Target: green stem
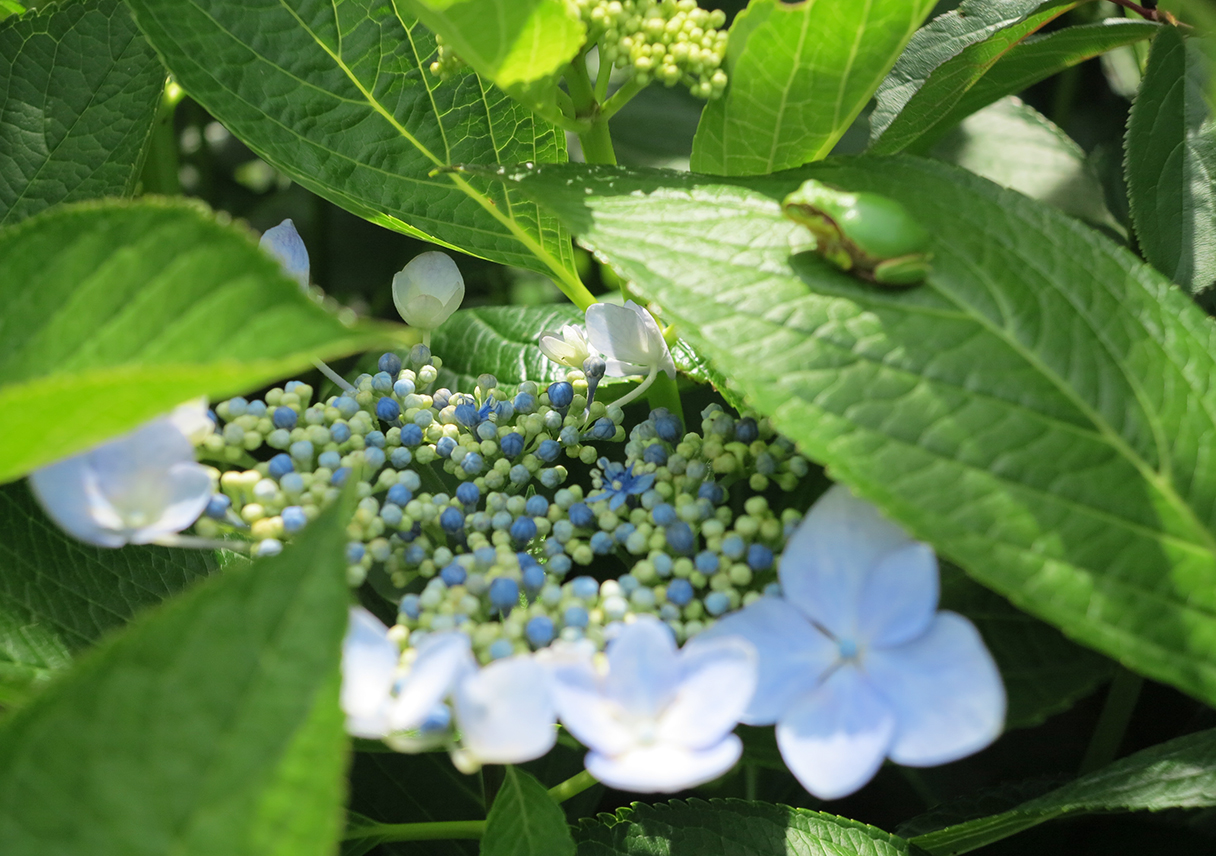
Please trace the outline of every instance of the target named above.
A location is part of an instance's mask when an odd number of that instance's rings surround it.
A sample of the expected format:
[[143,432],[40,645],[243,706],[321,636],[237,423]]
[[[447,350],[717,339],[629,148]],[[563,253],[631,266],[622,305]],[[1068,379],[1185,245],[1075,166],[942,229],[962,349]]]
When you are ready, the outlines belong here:
[[584,57],[580,54],[567,67],[565,78],[569,93],[578,118],[589,120],[589,127],[578,134],[586,163],[617,164],[607,123],[607,117],[603,116],[591,81],[588,74]]
[[1124,668],[1119,668],[1113,679],[1102,711],[1079,769],[1080,776],[1109,765],[1117,756],[1143,685],[1143,678]]
[[617,113],[634,97],[649,85],[649,81],[643,81],[637,77],[633,77],[616,91],[602,106],[600,112],[600,118],[605,122]]
[[585,161],[590,164],[603,164],[616,165],[616,160],[607,121],[605,120],[597,119],[586,132],[578,135],[583,152]]
[[[660,375],[660,369],[658,363],[652,366],[648,375],[639,385],[613,403],[622,408],[636,399],[652,385]],[[665,379],[666,375],[661,375]]]
[[171,78],[166,84],[152,131],[146,157],[140,176],[144,193],[167,195],[181,195],[181,189],[178,173],[179,167],[177,138],[175,128],[176,108],[184,96],[184,91]]
[[378,843],[448,839],[480,839],[484,834],[486,823],[485,819],[475,821],[454,821],[367,825],[350,831],[344,836],[344,840],[354,840],[375,839]]
[[571,798],[595,785],[599,781],[585,770],[549,789],[548,793],[556,802],[560,803]]
[[602,47],[597,55],[599,60],[596,79],[594,87],[594,93],[597,101],[603,102],[607,96],[607,91],[610,81],[613,64],[604,60]]
[[682,405],[676,380],[668,377],[665,373],[659,375],[650,389],[647,399],[651,410],[661,407],[665,407],[683,423],[684,419]]

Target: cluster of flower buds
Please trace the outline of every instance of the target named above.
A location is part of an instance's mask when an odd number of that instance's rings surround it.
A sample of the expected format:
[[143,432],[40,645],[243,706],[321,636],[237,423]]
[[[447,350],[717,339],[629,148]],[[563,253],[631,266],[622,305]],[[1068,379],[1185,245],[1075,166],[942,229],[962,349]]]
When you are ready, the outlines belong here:
[[720,10],[706,10],[699,8],[695,0],[573,0],[589,30],[589,41],[599,42],[601,60],[622,68],[632,68],[640,82],[658,81],[668,86],[683,82],[693,95],[705,99],[720,97],[726,86],[728,76],[721,68],[727,45],[727,32],[720,29],[725,23],[725,14]]
[[445,44],[441,36],[436,35],[437,51],[437,57],[429,67],[430,73],[443,80],[447,80],[457,73],[466,68],[466,63]]

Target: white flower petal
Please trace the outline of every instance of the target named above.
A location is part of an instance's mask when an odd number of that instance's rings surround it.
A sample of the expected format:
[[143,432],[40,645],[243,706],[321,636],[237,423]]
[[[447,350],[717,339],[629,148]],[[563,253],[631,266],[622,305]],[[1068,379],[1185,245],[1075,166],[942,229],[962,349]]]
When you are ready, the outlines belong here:
[[539,342],[540,349],[552,361],[577,369],[581,369],[590,352],[584,331],[580,326],[566,324],[558,332],[548,331],[541,334]]
[[837,638],[857,640],[862,594],[869,572],[887,554],[915,542],[901,529],[884,518],[875,506],[852,495],[846,487],[837,485],[829,489],[813,506],[786,545],[779,570],[780,583],[787,599]]
[[677,692],[660,716],[656,735],[658,741],[695,750],[707,749],[723,740],[734,728],[747,708],[756,687],[758,658],[754,646],[741,637],[724,637],[684,648],[679,655],[680,677]]
[[867,573],[860,598],[858,625],[858,643],[889,648],[915,638],[925,632],[934,618],[939,594],[939,571],[936,557],[931,547],[920,542],[913,542],[886,555]]
[[615,755],[625,752],[636,744],[636,736],[624,721],[619,706],[604,699],[603,677],[596,672],[592,660],[588,657],[578,661],[566,659],[551,667],[551,687],[558,716],[569,732],[582,743],[591,749],[602,754]]
[[390,723],[392,731],[417,729],[442,700],[449,695],[458,680],[475,670],[476,666],[471,653],[471,645],[467,636],[458,630],[429,634],[418,646],[413,663],[391,706]]
[[526,656],[516,656],[493,662],[458,682],[453,698],[455,715],[467,753],[482,763],[517,763],[543,756],[556,743],[555,711],[547,677],[542,666]]
[[264,233],[259,243],[260,247],[274,257],[287,275],[297,280],[304,289],[308,286],[310,267],[309,257],[305,246],[292,221],[289,217]]
[[808,791],[822,799],[836,799],[852,793],[869,781],[881,766],[895,732],[895,715],[887,704],[852,666],[845,665],[835,671],[819,688],[807,694],[791,707],[777,724],[776,735],[778,746],[789,769]]
[[1002,732],[1007,698],[998,669],[973,624],[964,617],[948,611],[939,612],[926,634],[897,648],[872,650],[866,654],[864,667],[872,682],[894,709],[898,726],[889,756],[898,763],[914,766],[931,766],[956,760],[988,746]]
[[207,400],[204,396],[180,405],[167,417],[174,426],[182,433],[193,446],[198,446],[215,431],[215,424],[207,413]]
[[341,707],[347,717],[347,731],[354,736],[377,739],[388,733],[387,713],[390,695],[400,655],[398,645],[388,638],[386,626],[363,607],[351,607],[347,632],[343,642],[342,663]]
[[[46,512],[62,529],[79,540],[101,547],[117,548],[126,543],[126,538],[111,526],[99,522],[90,502],[85,486],[86,476],[91,476],[86,453],[65,459],[39,469],[29,475],[29,484],[35,497]],[[120,522],[115,518],[104,522],[109,523]]]
[[606,651],[609,668],[603,684],[606,699],[616,703],[628,716],[655,718],[673,696],[680,674],[676,653],[677,649],[670,629],[653,616],[643,616],[633,623],[626,625],[608,645]]
[[398,311],[407,324],[426,330],[434,329],[444,322],[458,308],[464,297],[465,289],[463,278],[456,264],[446,253],[436,251],[419,254],[394,276],[392,284],[393,301]]
[[594,752],[588,754],[585,762],[587,770],[602,783],[620,790],[645,793],[654,792],[670,793],[686,789],[715,779],[727,772],[741,756],[742,743],[735,735],[727,735],[724,739],[702,750],[692,750],[667,744],[663,744],[641,747],[617,756],[609,756]]
[[212,494],[211,478],[201,465],[194,463],[173,465],[164,475],[164,503],[159,517],[149,525],[134,530],[129,537],[130,543],[137,544],[150,543],[163,536],[180,532],[193,524],[204,512]]
[[728,615],[689,642],[685,650],[693,650],[711,640],[731,636],[742,637],[754,646],[758,659],[757,684],[751,700],[740,720],[749,725],[774,724],[797,699],[817,686],[821,678],[838,659],[836,645],[812,625],[793,605],[779,598],[764,597],[738,612]]
[[602,303],[593,304],[586,312],[587,335],[590,345],[605,356],[607,376],[646,375],[655,364],[671,378],[675,378],[675,368],[668,347],[653,317],[644,309],[632,301],[626,301],[624,306]]

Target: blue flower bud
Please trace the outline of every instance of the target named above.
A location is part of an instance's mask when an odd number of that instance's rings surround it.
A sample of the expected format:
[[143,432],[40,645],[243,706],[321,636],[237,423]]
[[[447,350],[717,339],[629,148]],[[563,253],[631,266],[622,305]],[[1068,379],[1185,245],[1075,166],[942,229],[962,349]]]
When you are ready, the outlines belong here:
[[403,426],[400,430],[400,439],[403,446],[413,448],[421,444],[423,439],[423,431],[419,426],[413,423],[410,423]]
[[440,577],[446,585],[450,587],[463,584],[467,577],[467,571],[460,565],[453,562],[445,567],[440,573]]
[[734,427],[735,438],[742,443],[749,444],[755,441],[759,438],[759,432],[757,424],[755,420],[749,417],[744,417],[737,422]]
[[373,376],[371,385],[373,390],[384,394],[388,394],[392,392],[394,382],[393,378],[388,372],[380,371]]
[[311,442],[305,440],[292,443],[289,449],[290,455],[294,460],[302,462],[310,462],[314,454],[314,448]]
[[667,449],[660,444],[655,443],[647,446],[643,454],[643,460],[645,463],[654,464],[658,466],[666,466],[669,455]]
[[593,577],[587,576],[580,576],[571,581],[571,591],[574,596],[583,600],[588,600],[596,598],[599,592],[599,583]]
[[364,439],[366,445],[382,449],[386,446],[386,438],[384,433],[378,430],[373,430],[365,435]]
[[478,409],[472,404],[465,403],[456,406],[454,413],[455,418],[458,423],[467,427],[471,427],[476,425],[478,421]]
[[360,408],[358,404],[354,399],[344,395],[340,397],[334,402],[334,406],[337,408],[344,419],[349,419],[359,412]]
[[669,526],[677,522],[678,517],[673,507],[666,503],[662,503],[652,508],[651,515],[652,519],[656,525],[663,526]]
[[487,570],[493,565],[497,558],[497,553],[493,547],[483,547],[476,550],[473,554],[474,562],[480,570]]
[[419,617],[421,610],[420,599],[418,594],[407,594],[402,598],[400,606],[400,612],[409,618],[415,620]]
[[656,431],[660,438],[670,443],[677,443],[682,439],[683,431],[680,419],[670,414],[664,414],[654,419]]
[[563,615],[563,622],[565,626],[580,628],[585,628],[589,622],[589,613],[583,606],[568,606]]
[[272,457],[267,466],[268,475],[276,479],[280,479],[287,474],[294,471],[295,467],[291,456],[284,453],[280,453]]
[[541,470],[538,477],[542,485],[546,488],[552,490],[556,489],[562,484],[565,479],[565,473],[563,469],[559,468],[547,468]]
[[422,344],[416,344],[411,350],[409,356],[410,363],[416,368],[431,364],[432,356],[429,346]]
[[540,444],[536,452],[536,456],[542,461],[547,463],[551,463],[557,460],[561,453],[561,446],[557,441],[550,439],[545,439]]
[[[546,539],[544,543],[543,548],[546,557],[551,558],[555,557],[564,553],[564,543],[569,540],[569,536],[563,539],[556,533],[557,527],[555,524],[553,536]],[[568,528],[572,530],[567,520],[566,522]],[[572,532],[562,534],[572,535]]]
[[514,458],[519,456],[524,451],[524,439],[522,435],[517,432],[511,432],[504,436],[500,441],[500,448],[504,456],[508,458]]
[[653,556],[651,560],[657,574],[661,577],[665,578],[670,577],[673,571],[673,561],[669,555],[665,553],[661,553]]
[[216,519],[222,520],[226,518],[227,512],[231,505],[231,501],[228,496],[221,494],[216,494],[211,497],[205,510],[205,514],[209,517]]
[[331,478],[331,485],[339,487],[344,485],[351,472],[351,467],[341,467],[335,470]]
[[623,591],[626,595],[630,595],[639,588],[641,584],[638,579],[631,574],[627,573],[620,576],[617,581]]
[[605,417],[600,417],[593,425],[591,429],[587,433],[592,439],[601,440],[610,440],[616,435],[616,425],[612,420]]
[[672,603],[678,606],[684,606],[691,602],[694,595],[694,590],[691,584],[687,579],[681,578],[676,578],[667,585],[666,592],[667,599]]
[[491,604],[495,609],[505,613],[510,611],[514,606],[518,605],[519,595],[519,585],[513,580],[502,576],[493,580],[490,584],[488,593]]
[[536,409],[536,397],[530,394],[521,392],[514,397],[513,402],[514,409],[521,414],[530,414]]
[[493,440],[497,438],[497,428],[494,422],[484,421],[479,424],[475,431],[478,438],[483,441]]
[[753,544],[748,547],[746,561],[749,567],[754,571],[761,571],[769,569],[773,563],[773,553],[771,549],[761,544]]
[[440,437],[440,439],[436,444],[436,453],[442,458],[448,458],[456,447],[456,441],[450,437]]
[[414,383],[407,379],[403,378],[395,382],[392,388],[393,393],[399,398],[403,398],[414,393],[416,389]]
[[388,488],[386,500],[400,507],[404,507],[412,500],[413,496],[412,492],[403,484],[398,483]]
[[394,399],[387,397],[382,397],[377,403],[375,408],[377,417],[386,422],[394,422],[400,417],[401,411],[400,406]]
[[706,482],[701,484],[698,490],[698,498],[707,500],[711,503],[715,505],[721,504],[725,498],[725,490],[719,485],[713,482]]
[[298,419],[297,413],[292,408],[284,406],[279,406],[274,411],[272,419],[273,425],[277,428],[286,429],[290,430],[296,426]]
[[540,590],[544,585],[546,581],[546,575],[544,569],[538,565],[527,567],[523,569],[521,576],[524,589],[534,594]]
[[694,563],[696,570],[706,575],[714,574],[718,569],[720,564],[718,555],[710,551],[701,551],[695,558]]
[[542,517],[546,516],[549,510],[549,502],[545,497],[539,494],[536,494],[531,497],[529,497],[525,505],[525,513],[533,517]]
[[247,409],[248,403],[246,399],[238,396],[228,400],[227,404],[229,415],[234,418],[244,415]]
[[689,524],[683,521],[679,521],[665,528],[667,543],[673,552],[683,555],[688,555],[692,553],[695,547],[695,539]]
[[415,566],[420,564],[429,557],[427,549],[420,544],[414,543],[407,548],[404,554],[405,562],[409,565]]
[[704,599],[705,610],[712,616],[718,616],[727,611],[730,606],[730,601],[729,597],[726,593],[719,591],[715,591],[708,594]]
[[590,528],[595,526],[596,520],[595,516],[585,503],[579,502],[571,506],[568,511],[568,517],[571,523],[576,526],[582,528]]
[[513,540],[518,543],[526,543],[536,537],[537,533],[537,527],[535,522],[529,517],[520,517],[513,522],[510,526],[509,532]]
[[459,509],[449,506],[442,511],[439,521],[441,528],[450,535],[457,535],[463,533],[465,520],[464,515]]
[[348,425],[343,422],[335,422],[330,428],[330,435],[332,440],[337,443],[343,443],[350,439],[351,435],[351,431]]
[[564,554],[552,556],[547,565],[549,573],[558,578],[562,578],[572,569],[572,561],[570,557]]
[[505,509],[494,514],[492,518],[492,525],[495,530],[506,530],[510,528],[514,521],[513,515]]
[[742,558],[746,549],[746,545],[741,537],[736,534],[733,534],[726,537],[722,542],[721,547],[722,553],[732,560],[738,560]]
[[553,407],[560,409],[566,408],[572,403],[574,394],[572,385],[568,382],[561,381],[550,384],[547,390],[550,403]]
[[538,615],[529,620],[525,626],[525,635],[531,645],[535,648],[539,648],[549,644],[553,640],[555,633],[554,624],[548,616]]
[[365,546],[360,542],[349,542],[346,547],[345,553],[348,564],[355,564],[363,559],[365,552]]
[[330,450],[322,453],[318,458],[318,465],[331,470],[337,469],[341,464],[341,456],[338,452]]
[[390,452],[389,460],[394,468],[400,470],[408,466],[412,463],[413,457],[409,449],[402,447],[397,447]]
[[380,469],[384,464],[386,460],[385,453],[379,448],[373,446],[364,449],[364,460],[373,471]]
[[488,653],[491,660],[501,659],[510,656],[515,652],[510,641],[506,639],[498,639],[489,646]]
[[624,545],[637,529],[632,523],[622,523],[612,533],[614,541],[618,544]]
[[401,508],[395,504],[388,502],[380,510],[380,516],[386,525],[393,528],[398,527],[403,518],[403,513]]
[[593,534],[590,539],[590,547],[595,555],[606,555],[612,552],[615,545],[612,535],[607,532],[599,531]]
[[455,492],[457,500],[467,507],[472,507],[476,505],[480,499],[481,492],[477,485],[473,482],[463,482],[457,488]]
[[395,378],[400,372],[402,368],[402,362],[400,358],[397,354],[390,352],[386,352],[378,359],[378,367],[381,371],[386,373]]
[[470,453],[465,456],[460,465],[464,472],[470,475],[477,475],[481,473],[484,467],[484,461],[481,455],[477,453]]
[[564,446],[569,447],[579,445],[581,438],[581,434],[577,428],[571,425],[563,428],[559,434],[558,441]]
[[286,532],[293,533],[300,530],[306,525],[307,519],[302,508],[294,505],[283,508],[281,515],[283,527]]
[[449,707],[445,704],[440,703],[433,708],[419,726],[419,732],[425,735],[436,734],[447,731],[451,724],[452,715]]

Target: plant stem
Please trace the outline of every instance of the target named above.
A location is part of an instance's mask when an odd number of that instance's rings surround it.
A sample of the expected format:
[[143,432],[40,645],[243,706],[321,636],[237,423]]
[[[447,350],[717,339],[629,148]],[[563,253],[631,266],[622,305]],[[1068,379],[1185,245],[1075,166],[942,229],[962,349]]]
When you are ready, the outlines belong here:
[[585,770],[549,789],[548,793],[556,802],[560,803],[573,797],[598,783],[597,779]]
[[[657,363],[652,366],[650,371],[646,378],[636,387],[613,403],[622,408],[636,399],[644,392],[654,384],[660,373],[660,369]],[[665,373],[662,377],[666,379]]]
[[181,195],[181,188],[178,176],[179,162],[175,122],[176,108],[184,96],[184,91],[171,79],[166,84],[151,135],[150,145],[140,175],[144,193],[168,195]]
[[664,407],[684,423],[684,419],[682,405],[676,380],[668,378],[666,374],[660,374],[651,387],[647,399],[652,410]]
[[1119,668],[1113,679],[1092,737],[1079,769],[1079,774],[1083,775],[1108,765],[1116,758],[1143,684],[1143,678],[1124,668]]
[[623,85],[609,98],[603,104],[600,111],[600,117],[605,122],[618,112],[635,96],[648,86],[649,82],[642,82],[635,76]]
[[607,117],[602,115],[600,106],[596,99],[594,89],[587,71],[584,55],[580,55],[573,60],[567,68],[565,78],[577,118],[589,120],[589,127],[578,134],[586,163],[617,164],[607,123]]
[[447,839],[479,839],[484,835],[486,820],[456,821],[389,824],[377,824],[360,827],[347,833],[342,840],[353,840],[374,839],[379,843]]
[[603,55],[602,47],[597,55],[599,60],[596,79],[594,87],[594,93],[597,100],[603,102],[607,95],[607,90],[610,82],[612,67],[612,63],[606,62]]

